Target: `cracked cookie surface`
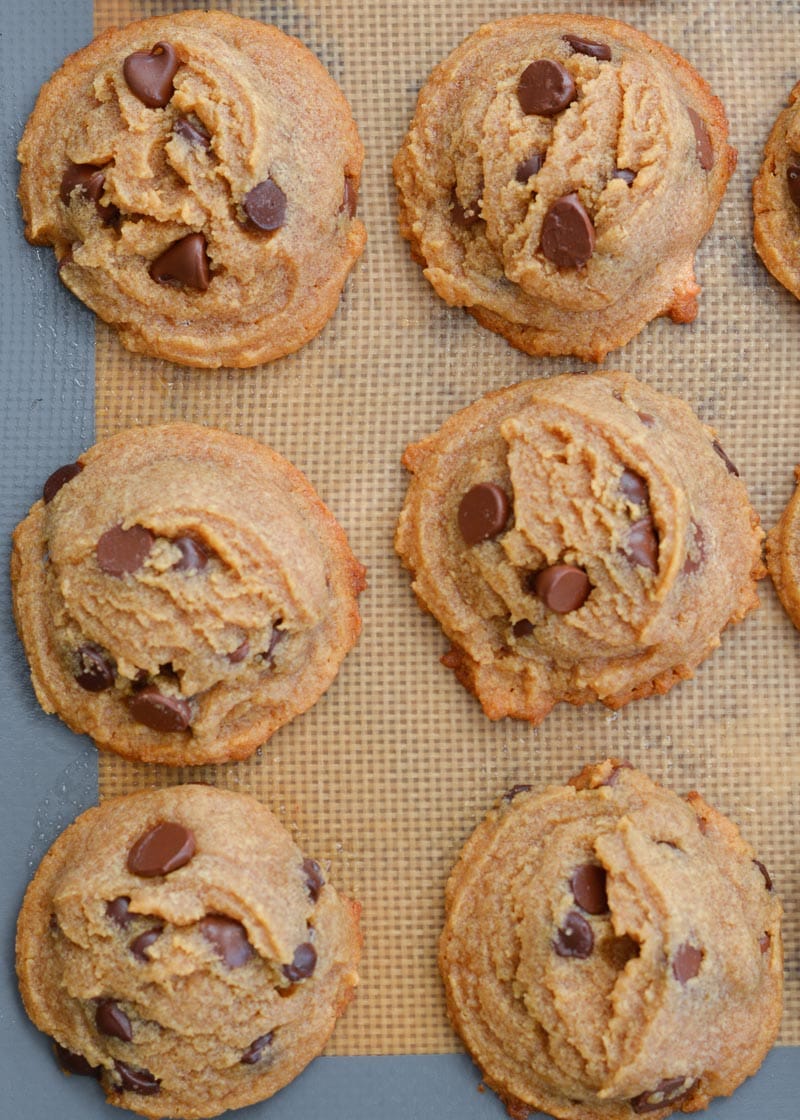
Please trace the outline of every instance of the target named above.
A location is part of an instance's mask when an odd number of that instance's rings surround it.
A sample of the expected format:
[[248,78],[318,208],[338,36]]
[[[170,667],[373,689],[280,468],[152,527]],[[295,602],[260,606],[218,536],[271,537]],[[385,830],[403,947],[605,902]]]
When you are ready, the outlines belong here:
[[796,297],[800,300],[800,81],[790,92],[788,106],[779,115],[767,141],[762,166],[753,185],[754,223],[754,236],[755,246],[763,262],[775,278]]
[[420,93],[414,119],[393,167],[399,192],[401,229],[434,289],[450,305],[461,306],[517,347],[532,354],[572,354],[597,361],[629,340],[657,315],[685,323],[696,317],[699,288],[694,275],[694,253],[712,222],[735,163],[723,107],[700,75],[676,53],[623,23],[608,18],[566,15],[528,15],[489,24],[475,32],[435,69]]
[[125,431],[100,443],[46,480],[44,495],[14,532],[12,583],[14,611],[38,699],[47,712],[57,712],[74,731],[91,735],[97,746],[137,760],[184,766],[247,757],[280,727],[315,703],[332,681],[361,629],[357,600],[364,587],[364,569],[353,556],[344,533],[303,475],[278,453],[246,437],[185,422]]
[[293,352],[317,335],[334,312],[347,275],[363,249],[366,231],[355,215],[363,151],[345,96],[315,56],[301,43],[271,26],[219,12],[185,11],[109,30],[66,61],[42,89],[18,149],[22,168],[19,191],[29,241],[54,246],[62,281],[101,317],[116,327],[127,348],[186,365],[249,367]]
[[692,1112],[731,1092],[758,1068],[778,1033],[782,1003],[781,906],[768,873],[733,824],[692,792],[681,798],[626,765],[609,760],[586,768],[567,785],[533,793],[529,786],[512,789],[469,838],[448,881],[439,959],[451,1021],[486,1078],[518,1120],[537,1108],[563,1120],[632,1120],[643,1113],[659,1119],[678,1109]]
[[304,856],[277,818],[252,797],[196,784],[115,797],[81,815],[53,844],[28,888],[17,926],[17,970],[25,1007],[37,1027],[55,1039],[57,1055],[66,1071],[99,1078],[110,1102],[151,1117],[207,1117],[269,1097],[300,1072],[322,1049],[357,986],[360,951],[359,905],[338,894],[317,862]]

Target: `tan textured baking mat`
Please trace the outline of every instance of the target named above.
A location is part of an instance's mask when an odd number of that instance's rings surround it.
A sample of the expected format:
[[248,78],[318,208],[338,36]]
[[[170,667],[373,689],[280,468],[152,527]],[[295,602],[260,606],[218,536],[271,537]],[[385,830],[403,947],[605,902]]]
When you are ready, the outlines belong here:
[[[210,771],[138,767],[107,756],[100,761],[102,795],[199,778],[254,793],[281,815],[308,852],[330,862],[334,881],[363,901],[366,950],[360,996],[338,1027],[329,1053],[437,1052],[457,1048],[445,1017],[435,961],[445,876],[464,839],[496,798],[515,783],[563,780],[586,761],[612,753],[625,756],[680,791],[697,788],[738,822],[772,871],[786,904],[788,997],[782,1042],[800,1043],[800,860],[796,844],[800,753],[794,742],[800,722],[800,638],[783,615],[770,585],[762,585],[763,608],[730,633],[693,681],[614,714],[601,707],[556,710],[538,730],[510,721],[491,724],[438,660],[446,645],[437,625],[418,610],[392,548],[393,528],[406,486],[399,460],[403,448],[484,391],[527,378],[575,368],[575,361],[529,359],[436,298],[398,235],[390,166],[426,75],[469,31],[490,19],[529,11],[570,10],[570,4],[509,4],[412,0],[386,5],[368,2],[273,3],[245,0],[217,6],[272,22],[305,41],[327,65],[350,99],[368,153],[360,208],[370,239],[336,316],[320,337],[295,356],[251,372],[198,372],[132,356],[98,323],[96,408],[98,436],[135,424],[182,418],[224,426],[268,442],[304,470],[346,528],[356,552],[369,569],[362,641],[317,707],[278,733],[251,761]],[[800,306],[762,269],[751,248],[750,186],[769,127],[799,74],[800,4],[797,0],[584,3],[579,9],[623,18],[677,49],[700,69],[727,106],[740,164],[697,264],[704,289],[699,318],[691,327],[659,321],[603,364],[632,371],[661,389],[683,396],[715,427],[743,475],[765,524],[771,525],[790,492],[793,466],[800,458],[800,379],[798,373]],[[96,0],[96,30],[188,5]]]

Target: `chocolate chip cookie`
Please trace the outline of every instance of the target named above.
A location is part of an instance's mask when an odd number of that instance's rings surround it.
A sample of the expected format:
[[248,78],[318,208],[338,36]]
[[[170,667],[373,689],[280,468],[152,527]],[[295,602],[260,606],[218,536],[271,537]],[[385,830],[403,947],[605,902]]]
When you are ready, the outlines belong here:
[[539,723],[560,700],[578,705],[597,700],[614,709],[631,700],[669,691],[719,645],[721,631],[757,606],[756,580],[764,574],[761,558],[762,531],[734,465],[711,430],[682,401],[665,396],[622,372],[561,376],[519,384],[488,395],[450,418],[437,432],[406,450],[403,462],[413,476],[397,530],[396,547],[412,578],[419,604],[437,618],[453,646],[443,659],[494,720],[508,715]]
[[800,465],[795,470],[795,477],[798,484],[792,497],[784,510],[778,522],[768,534],[766,544],[767,566],[781,603],[795,626],[800,630]]
[[111,799],[81,815],[54,843],[28,888],[18,922],[17,967],[24,1006],[37,1027],[54,1038],[57,1056],[66,1071],[98,1078],[110,1102],[150,1117],[207,1117],[269,1097],[298,1074],[322,1050],[355,989],[361,941],[358,925],[360,906],[337,893],[316,861],[305,857],[278,820],[253,797],[198,785],[186,785]]
[[473,833],[449,879],[439,960],[452,1024],[513,1117],[521,1118],[537,1108],[563,1120],[631,1120],[642,1113],[662,1118],[677,1109],[695,1112],[717,1095],[728,1095],[758,1068],[778,1033],[782,1003],[781,906],[768,873],[734,825],[693,792],[681,798],[625,765],[610,760],[587,768],[567,785],[535,793],[527,786],[513,790]]
[[413,122],[393,166],[399,193],[401,230],[432,286],[449,305],[462,307],[521,350],[538,355],[571,354],[596,361],[627,342],[657,315],[688,323],[696,317],[699,288],[694,275],[694,253],[711,224],[735,164],[723,107],[700,75],[674,51],[623,23],[606,18],[563,14],[529,15],[488,24],[467,38],[431,75],[420,94]]
[[47,712],[57,712],[73,730],[90,735],[98,746],[132,759],[180,765],[218,762],[245,757],[294,716],[310,707],[328,687],[360,632],[357,598],[364,585],[364,570],[353,555],[340,526],[301,473],[276,452],[245,437],[192,424],[179,423],[120,432],[53,473],[44,484],[43,495],[14,533],[12,584],[15,615],[39,701]]
[[70,57],[42,89],[20,144],[20,197],[29,241],[54,247],[62,281],[103,319],[115,326],[128,349],[193,367],[250,367],[292,353],[318,334],[335,310],[348,273],[363,249],[366,231],[356,215],[363,151],[349,107],[335,81],[307,47],[273,27],[221,12],[183,11],[110,30]]
[[764,263],[775,278],[796,297],[800,300],[800,81],[790,92],[788,107],[780,113],[766,143],[763,163],[753,186],[755,247]]

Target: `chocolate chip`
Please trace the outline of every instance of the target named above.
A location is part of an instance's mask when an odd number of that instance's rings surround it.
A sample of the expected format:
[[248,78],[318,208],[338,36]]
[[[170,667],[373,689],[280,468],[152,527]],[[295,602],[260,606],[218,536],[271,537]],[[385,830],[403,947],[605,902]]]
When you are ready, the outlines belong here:
[[602,915],[609,911],[606,889],[606,869],[596,864],[587,863],[576,868],[571,878],[570,883],[574,898],[578,905],[586,912],[593,915]]
[[105,912],[107,917],[116,924],[119,928],[124,930],[129,926],[131,919],[129,912],[129,907],[130,899],[125,896],[120,896],[107,903]]
[[773,889],[773,882],[769,873],[765,865],[761,861],[753,859],[753,862],[763,876],[767,890],[771,892]]
[[191,233],[172,244],[151,263],[148,273],[154,281],[163,284],[175,284],[201,291],[207,290],[210,282],[210,271],[206,239],[202,233]]
[[640,420],[646,427],[651,428],[655,425],[655,418],[651,414],[644,412],[637,412],[637,415]]
[[186,731],[191,723],[192,713],[190,703],[186,700],[161,693],[154,685],[149,685],[132,695],[128,703],[128,709],[133,720],[155,731],[165,733]]
[[127,868],[129,872],[141,877],[148,878],[166,875],[187,864],[195,854],[196,848],[195,836],[191,830],[176,822],[162,821],[140,836],[130,850],[127,859]]
[[284,226],[287,200],[283,191],[272,179],[268,178],[251,189],[245,196],[242,203],[245,212],[251,224],[262,231],[272,231]]
[[180,65],[180,60],[174,48],[168,43],[162,41],[155,44],[150,51],[137,51],[128,56],[123,63],[123,75],[130,90],[142,103],[151,108],[160,108],[166,106],[173,94],[173,79]]
[[345,212],[350,219],[354,218],[357,212],[358,198],[358,191],[353,178],[349,176],[345,176],[344,182],[343,199],[339,212]]
[[117,577],[137,571],[143,564],[150,552],[154,539],[153,534],[143,526],[136,524],[127,529],[117,525],[103,533],[96,546],[96,554],[98,566],[104,573]]
[[658,553],[659,541],[652,517],[649,515],[634,522],[630,528],[624,554],[630,563],[646,568],[654,572],[658,572]]
[[305,877],[305,884],[312,902],[316,903],[318,900],[325,881],[321,868],[318,862],[311,858],[305,858],[303,862],[302,867]]
[[759,939],[759,947],[762,954],[766,953],[770,949],[771,943],[771,936],[769,932],[765,931]]
[[94,202],[98,215],[105,224],[109,224],[115,221],[119,216],[119,209],[113,204],[103,205],[100,200],[104,192],[105,184],[105,176],[102,168],[89,164],[70,164],[62,177],[60,188],[60,197],[65,206],[69,206],[74,191],[78,188],[78,192]]
[[118,1038],[126,1042],[131,1042],[133,1038],[133,1032],[129,1018],[113,999],[103,999],[96,1006],[95,1021],[98,1031],[105,1035]]
[[562,197],[553,202],[544,217],[541,232],[541,251],[546,258],[559,267],[570,267],[579,268],[586,264],[593,254],[595,246],[595,232],[591,220],[577,194],[573,192]]
[[295,982],[305,979],[311,976],[315,970],[317,959],[316,949],[309,943],[301,943],[295,951],[292,963],[288,965],[284,965],[282,969],[283,973],[290,981]]
[[227,968],[241,967],[253,956],[254,950],[249,942],[245,928],[239,921],[220,915],[209,915],[198,922],[201,933]]
[[800,207],[800,165],[793,164],[788,166],[786,172],[787,186],[790,197],[796,206]]
[[208,563],[209,553],[205,546],[198,539],[188,536],[176,538],[173,542],[181,553],[181,558],[173,566],[173,570],[182,571],[196,571],[204,569]]
[[163,926],[158,925],[143,932],[130,942],[129,949],[136,959],[144,963],[148,963],[150,959],[147,949],[160,937],[163,931]]
[[568,70],[556,60],[540,59],[529,64],[523,72],[518,85],[518,98],[523,112],[527,115],[539,115],[547,117],[554,117],[568,106],[577,97],[577,90],[573,79]]
[[623,180],[628,186],[632,185],[636,177],[636,172],[626,168],[616,168],[612,174],[612,178]]
[[278,619],[273,625],[269,644],[267,649],[261,656],[265,662],[270,663],[273,659],[275,649],[279,643],[286,637],[286,633],[278,628],[282,623],[282,619]]
[[716,453],[723,461],[729,473],[736,477],[740,477],[740,473],[734,464],[728,456],[718,441],[714,440],[712,444],[713,449]]
[[614,787],[619,780],[620,773],[624,770],[634,769],[630,762],[623,760],[616,764],[607,778],[600,784],[604,786]]
[[567,958],[587,959],[591,955],[594,944],[594,937],[590,924],[576,911],[571,911],[567,914],[562,926],[557,932],[553,942],[554,949],[559,956]]
[[518,638],[527,637],[533,634],[534,630],[533,624],[527,619],[523,618],[514,623],[512,629],[514,636]]
[[464,229],[468,229],[476,224],[481,218],[479,200],[474,200],[465,206],[461,203],[454,186],[451,197],[451,212],[454,223],[460,228]]
[[209,134],[203,126],[186,117],[178,117],[173,124],[173,131],[192,145],[203,147],[205,150],[210,148],[211,139]]
[[250,1065],[258,1063],[263,1057],[264,1050],[272,1044],[274,1035],[274,1031],[269,1031],[268,1033],[255,1039],[244,1053],[240,1059],[240,1063]]
[[540,151],[535,151],[526,159],[518,165],[515,175],[516,181],[523,183],[527,183],[528,179],[539,171],[543,165],[544,161],[544,156]]
[[649,500],[649,488],[644,478],[632,470],[624,469],[620,478],[619,487],[624,496],[635,504],[647,504]]
[[565,34],[561,38],[568,43],[576,53],[583,54],[601,61],[609,61],[611,58],[611,48],[606,44],[584,39],[572,34]]
[[692,574],[701,568],[706,559],[705,540],[703,529],[696,521],[692,520],[691,524],[693,533],[692,536],[693,543],[694,557],[688,551],[686,557],[683,567],[682,572],[687,575]]
[[672,970],[675,977],[681,984],[685,984],[698,975],[704,955],[703,950],[697,948],[686,941],[679,946],[675,953],[672,963]]
[[89,645],[82,645],[76,652],[77,665],[73,673],[74,678],[79,686],[89,692],[96,693],[101,692],[113,687],[115,680],[115,669],[113,664],[101,651]]
[[705,123],[695,110],[688,107],[687,111],[694,130],[696,142],[696,155],[702,169],[707,171],[712,169],[714,165],[714,155],[712,143]]
[[530,791],[533,787],[530,785],[521,783],[510,788],[503,796],[502,801],[510,803],[518,794]]
[[63,486],[81,473],[83,467],[81,463],[75,462],[76,463],[67,464],[56,469],[46,480],[43,487],[43,498],[45,503],[49,503]]
[[471,488],[462,498],[458,510],[458,525],[465,543],[471,546],[495,537],[502,533],[508,521],[511,507],[508,496],[501,487],[493,483],[479,483]]
[[226,655],[228,661],[232,664],[237,664],[243,661],[248,655],[250,651],[250,642],[246,639],[234,650]]
[[589,595],[592,589],[588,576],[582,569],[570,564],[556,564],[548,567],[538,572],[533,576],[531,588],[538,597],[550,610],[560,614],[569,613],[581,607]]
[[643,1093],[630,1101],[631,1107],[635,1113],[641,1114],[669,1107],[688,1096],[695,1086],[696,1082],[692,1082],[686,1088],[686,1077],[664,1079],[654,1089]]
[[147,1070],[138,1069],[120,1061],[115,1061],[114,1066],[116,1071],[119,1076],[122,1090],[136,1093],[142,1095],[156,1095],[160,1090],[160,1081]]
[[95,1078],[99,1078],[102,1072],[102,1067],[93,1067],[84,1056],[70,1051],[56,1042],[54,1043],[56,1055],[59,1065],[66,1072],[78,1076],[87,1076]]

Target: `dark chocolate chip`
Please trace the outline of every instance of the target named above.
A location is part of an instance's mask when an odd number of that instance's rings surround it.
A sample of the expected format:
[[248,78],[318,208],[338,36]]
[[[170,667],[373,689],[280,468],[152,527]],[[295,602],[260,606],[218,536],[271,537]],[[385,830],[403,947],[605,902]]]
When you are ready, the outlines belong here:
[[171,44],[162,41],[155,44],[150,51],[137,51],[128,56],[123,63],[123,75],[130,90],[142,103],[151,108],[160,108],[166,106],[173,94],[173,79],[180,65],[180,59]]
[[320,865],[316,860],[306,857],[303,862],[302,867],[305,877],[305,884],[312,902],[316,903],[318,900],[325,881]]
[[576,53],[583,54],[601,61],[609,61],[611,58],[611,48],[606,44],[584,39],[578,36],[571,34],[565,34],[561,38],[568,43]]
[[537,174],[543,165],[544,161],[544,156],[540,151],[535,151],[517,166],[515,177],[517,182],[526,183],[531,176]]
[[255,1039],[244,1053],[240,1059],[240,1063],[249,1065],[256,1064],[262,1059],[265,1049],[271,1045],[274,1037],[274,1031],[269,1031],[268,1033]]
[[770,949],[771,943],[771,936],[769,932],[765,931],[759,939],[759,947],[762,954],[766,953]]
[[148,685],[130,697],[127,707],[133,720],[155,731],[167,733],[187,731],[191,723],[192,713],[189,701],[161,693],[154,685]]
[[126,1042],[131,1042],[133,1038],[133,1032],[129,1018],[113,999],[103,999],[96,1006],[95,1021],[98,1031],[105,1035],[118,1038]]
[[503,796],[502,801],[510,803],[518,794],[529,791],[533,788],[532,785],[520,783],[510,788]]
[[81,473],[83,467],[81,463],[75,462],[76,463],[67,464],[55,470],[46,480],[43,487],[43,498],[45,503],[49,503],[63,486]]
[[579,268],[585,265],[592,256],[595,246],[595,231],[591,220],[577,194],[573,192],[562,197],[553,202],[544,217],[541,232],[541,251],[546,258],[559,267]]
[[311,976],[315,970],[317,959],[316,949],[309,943],[302,943],[296,949],[291,964],[283,966],[282,970],[287,979],[293,982],[297,982]]
[[458,525],[465,543],[471,546],[495,537],[502,533],[507,524],[511,508],[508,496],[501,487],[493,483],[479,483],[471,488],[461,499],[458,511]]
[[708,171],[714,167],[714,154],[711,139],[706,124],[695,110],[688,108],[688,114],[694,130],[696,142],[696,155],[702,169]]
[[239,921],[220,915],[208,915],[198,923],[201,932],[216,954],[228,968],[242,967],[253,956],[254,950],[249,942],[245,928]]
[[358,198],[358,189],[352,176],[345,176],[342,203],[340,208],[340,212],[345,212],[350,219],[354,218],[357,212]]
[[792,164],[787,167],[786,176],[788,189],[790,197],[796,206],[800,207],[800,165],[796,164]]
[[234,650],[226,655],[228,661],[232,664],[237,664],[243,661],[248,655],[250,651],[250,642],[246,639]]
[[129,912],[130,899],[125,896],[120,896],[106,903],[106,916],[116,925],[121,929],[125,929],[129,926],[131,919]]
[[77,663],[73,674],[77,684],[85,690],[94,693],[102,692],[114,686],[115,679],[115,669],[113,663],[99,650],[89,645],[82,645],[76,652]]
[[451,196],[451,212],[454,223],[460,228],[464,229],[468,229],[476,224],[481,219],[479,199],[476,199],[466,205],[462,205],[454,187]]
[[282,190],[272,179],[268,178],[251,189],[245,196],[242,203],[243,208],[251,224],[262,231],[273,231],[283,226],[285,219],[287,201],[286,196]]
[[66,1072],[78,1076],[85,1076],[99,1078],[102,1072],[102,1067],[93,1067],[84,1056],[70,1051],[58,1043],[54,1043],[56,1055],[59,1065]]
[[78,189],[79,193],[90,199],[94,203],[98,214],[102,221],[107,224],[115,221],[119,214],[118,208],[113,205],[103,205],[100,201],[104,192],[105,182],[105,176],[102,168],[89,164],[70,164],[62,177],[60,188],[60,197],[65,206],[69,206],[73,192]]
[[173,243],[152,262],[149,269],[149,274],[154,281],[163,284],[175,284],[201,291],[207,290],[210,282],[210,271],[205,235],[196,231]]
[[173,131],[192,145],[201,147],[205,149],[209,149],[211,141],[210,135],[203,126],[186,117],[180,117],[175,120],[173,127]]
[[647,1091],[634,1098],[630,1102],[632,1110],[638,1115],[672,1106],[689,1095],[697,1082],[693,1082],[686,1087],[686,1077],[663,1079],[654,1090]]
[[188,863],[196,852],[195,836],[192,831],[179,823],[170,821],[162,821],[141,835],[130,849],[127,859],[127,870],[138,876],[147,878],[167,875]]
[[559,956],[569,958],[586,959],[591,955],[594,945],[594,937],[590,924],[576,911],[571,911],[567,914],[562,926],[556,933],[553,943],[554,950]]
[[694,557],[688,552],[682,569],[683,573],[687,575],[692,574],[701,568],[706,559],[705,540],[703,529],[696,521],[691,520]]
[[130,942],[129,949],[136,959],[144,963],[148,963],[150,959],[147,949],[156,942],[163,932],[163,927],[159,925],[151,928],[143,932]]
[[649,488],[644,478],[632,470],[626,469],[621,474],[619,485],[620,489],[624,496],[635,504],[647,504],[649,500]]
[[118,577],[135,572],[141,567],[149,554],[154,540],[153,534],[143,526],[136,524],[127,529],[117,525],[103,533],[96,546],[96,555],[99,568],[106,574]]
[[527,619],[523,618],[514,623],[512,629],[514,636],[518,638],[527,637],[533,634],[534,630],[533,624]]
[[659,541],[652,517],[649,515],[634,522],[629,531],[627,543],[624,553],[629,562],[638,566],[644,567],[654,572],[658,572],[658,553]]
[[588,576],[582,569],[570,564],[556,564],[535,573],[532,580],[532,590],[549,609],[559,614],[568,613],[580,608],[584,604],[592,589]]
[[740,477],[740,473],[732,461],[728,456],[718,441],[714,440],[712,444],[713,449],[716,453],[723,461],[729,473],[736,477]]
[[593,915],[601,915],[607,913],[609,908],[606,890],[606,872],[604,867],[591,863],[587,863],[576,868],[570,880],[571,887],[576,903],[586,912]]
[[753,862],[763,876],[767,890],[771,892],[773,889],[773,882],[769,873],[765,865],[760,860],[753,860]]
[[196,571],[204,569],[208,563],[209,553],[204,544],[195,538],[188,536],[176,538],[173,542],[181,553],[181,558],[173,566],[173,570],[184,571]]
[[518,98],[523,112],[527,115],[539,115],[552,118],[565,109],[577,97],[577,90],[573,79],[568,70],[557,61],[549,59],[539,59],[529,64],[523,72],[518,85]]
[[679,946],[675,953],[672,963],[672,973],[681,984],[685,984],[698,975],[704,955],[703,950],[697,948],[687,941]]
[[622,179],[628,186],[632,185],[636,177],[636,172],[630,169],[624,168],[616,168],[612,174],[612,179]]
[[133,1092],[142,1095],[156,1095],[160,1090],[160,1081],[152,1075],[149,1071],[133,1067],[120,1061],[115,1061],[114,1065],[121,1082],[120,1088],[124,1091]]

